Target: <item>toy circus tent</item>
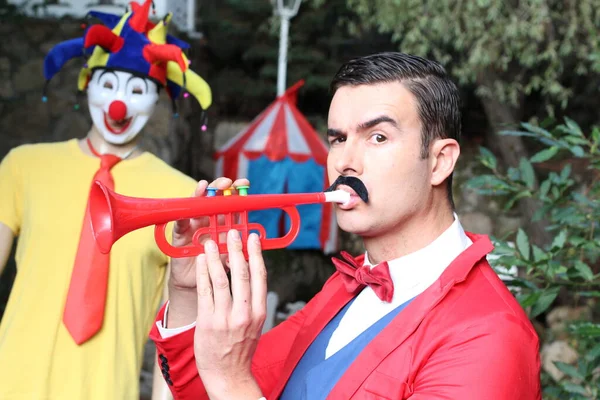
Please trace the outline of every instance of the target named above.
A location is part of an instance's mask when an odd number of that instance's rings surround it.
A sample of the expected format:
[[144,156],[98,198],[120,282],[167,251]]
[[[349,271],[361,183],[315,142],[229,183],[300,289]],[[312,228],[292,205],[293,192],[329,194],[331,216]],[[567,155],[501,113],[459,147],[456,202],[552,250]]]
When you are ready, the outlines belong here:
[[[229,141],[215,153],[216,163],[216,176],[224,176],[232,178],[249,178],[251,186],[249,194],[321,192],[327,187],[326,167],[327,147],[311,125],[296,107],[296,98],[297,92],[304,82],[299,81],[280,96],[252,121],[250,125]],[[301,225],[298,237],[288,248],[297,249],[320,249],[326,253],[337,252],[337,226],[331,203],[297,206],[301,219]],[[264,226],[269,238],[282,236],[289,229],[289,217],[279,208],[249,212],[250,222],[258,222]]]

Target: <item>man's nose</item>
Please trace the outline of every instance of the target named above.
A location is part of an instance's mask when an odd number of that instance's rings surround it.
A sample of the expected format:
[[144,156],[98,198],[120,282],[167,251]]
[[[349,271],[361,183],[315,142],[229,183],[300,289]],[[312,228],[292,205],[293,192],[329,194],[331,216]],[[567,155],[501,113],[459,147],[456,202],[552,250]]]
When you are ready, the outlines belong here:
[[335,163],[335,168],[339,174],[348,175],[359,175],[362,173],[363,163],[363,150],[357,141],[346,140]]

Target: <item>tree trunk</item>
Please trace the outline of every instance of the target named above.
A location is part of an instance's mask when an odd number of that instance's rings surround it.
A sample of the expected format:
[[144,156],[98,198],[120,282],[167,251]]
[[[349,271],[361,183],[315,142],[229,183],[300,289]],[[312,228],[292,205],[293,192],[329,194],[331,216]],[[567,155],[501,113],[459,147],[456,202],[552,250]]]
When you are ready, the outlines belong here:
[[[521,158],[528,158],[529,156],[521,136],[500,136],[499,131],[511,128],[516,128],[519,124],[520,117],[518,111],[507,105],[502,103],[492,96],[486,96],[481,98],[482,103],[489,123],[491,128],[487,133],[487,141],[490,145],[491,149],[500,154],[501,158],[505,165],[513,167],[518,167]],[[525,223],[525,229],[528,233],[532,242],[540,245],[549,244],[553,238],[546,229],[546,223],[542,220],[535,222],[533,220],[533,216],[535,212],[540,206],[538,202],[530,198],[522,198],[518,204],[519,210]],[[491,88],[496,77],[491,73],[487,73],[480,75],[479,84]],[[536,177],[534,189],[538,188],[538,182]]]

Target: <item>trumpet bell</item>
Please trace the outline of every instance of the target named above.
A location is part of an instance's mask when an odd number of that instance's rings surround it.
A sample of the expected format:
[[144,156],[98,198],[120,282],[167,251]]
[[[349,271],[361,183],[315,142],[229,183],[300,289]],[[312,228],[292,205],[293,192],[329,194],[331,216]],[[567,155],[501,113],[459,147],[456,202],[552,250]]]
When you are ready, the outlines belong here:
[[113,243],[117,240],[114,236],[113,212],[111,199],[107,188],[98,181],[95,181],[90,192],[89,209],[92,228],[96,243],[100,251],[105,254],[109,253],[112,247]]

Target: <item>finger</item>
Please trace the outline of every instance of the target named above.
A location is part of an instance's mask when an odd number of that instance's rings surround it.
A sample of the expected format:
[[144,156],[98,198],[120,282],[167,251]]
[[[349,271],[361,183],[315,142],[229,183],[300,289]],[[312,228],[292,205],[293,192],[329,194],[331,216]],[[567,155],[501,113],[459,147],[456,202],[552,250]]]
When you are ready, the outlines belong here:
[[[208,182],[205,180],[200,180],[197,185],[194,192],[194,197],[199,197],[204,195],[208,186]],[[197,218],[191,218],[187,227],[191,224],[193,231],[197,230],[199,227],[207,225],[207,219],[204,217]],[[180,232],[185,232],[184,230]]]
[[227,241],[229,260],[229,264],[231,272],[231,282],[233,302],[232,311],[233,315],[239,315],[250,316],[251,304],[250,272],[246,261],[242,251],[243,245],[238,230],[229,230],[227,237]]
[[254,317],[260,319],[263,323],[266,316],[267,277],[266,269],[262,255],[260,240],[256,233],[249,234],[248,243],[249,266],[250,274],[250,281],[251,293],[252,309]]
[[183,234],[189,229],[190,225],[190,220],[188,219],[185,219],[181,220],[176,220],[173,226],[173,234],[175,235],[179,235]]
[[237,188],[237,187],[242,186],[250,186],[250,183],[248,179],[244,178],[239,178],[241,179],[238,179],[233,182],[233,186]]
[[213,240],[209,240],[204,244],[208,267],[208,271],[212,285],[214,302],[215,313],[219,313],[223,315],[228,316],[231,310],[231,295],[229,281],[225,269],[222,264],[219,252],[216,244]]
[[216,179],[207,186],[212,187],[219,189],[220,190],[222,190],[227,189],[231,187],[233,183],[231,179],[223,177],[221,177]]
[[208,269],[207,259],[205,254],[200,254],[196,259],[196,278],[197,284],[198,306],[198,315],[210,315],[214,313],[214,306],[213,291]]
[[[176,221],[173,228],[173,235],[181,235],[187,232],[190,227],[191,221],[190,219],[185,219]],[[193,194],[193,197],[201,196],[205,191],[208,184],[207,180],[202,180],[198,182]]]
[[199,196],[203,195],[205,191],[208,186],[208,182],[205,180],[200,180],[198,183],[194,192],[194,196]]
[[[245,191],[246,195],[248,194],[248,190],[250,183],[248,179],[244,178],[241,178],[236,180],[233,183],[233,188],[234,186],[236,190],[238,190],[237,188],[242,186],[246,186],[246,190]],[[234,223],[239,223],[241,219],[240,214],[241,213],[235,213],[234,216]]]

